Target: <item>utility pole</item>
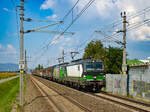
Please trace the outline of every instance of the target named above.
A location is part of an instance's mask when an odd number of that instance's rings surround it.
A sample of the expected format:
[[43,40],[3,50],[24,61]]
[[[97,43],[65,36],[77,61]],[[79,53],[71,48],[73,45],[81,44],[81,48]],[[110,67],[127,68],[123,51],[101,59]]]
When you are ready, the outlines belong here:
[[63,49],[62,53],[62,57],[61,60],[62,58],[63,68],[63,75],[64,73],[64,68],[65,70],[64,65],[64,56],[65,54]]
[[21,0],[21,14],[20,15],[21,23],[20,36],[21,36],[20,39],[20,60],[19,64],[20,74],[20,105],[22,110],[23,108],[23,103],[24,105],[23,101],[24,97],[23,99],[23,88],[24,90],[23,81],[24,67],[24,47],[23,32],[24,32],[23,29],[23,23],[24,9],[24,0]]
[[123,20],[123,31],[121,32],[125,33],[123,35],[123,58],[122,69],[122,73],[125,74],[126,74],[127,69],[126,58],[126,30],[127,32],[126,25],[127,21],[126,20],[126,12],[122,13],[121,11],[121,16]]
[[27,58],[26,49],[25,52],[25,72],[26,74],[28,70],[27,67]]
[[121,89],[122,95],[126,95],[127,93],[127,77],[126,73],[127,69],[126,58],[126,30],[127,32],[126,25],[127,22],[126,17],[126,12],[124,12],[122,13],[121,11],[121,16],[123,20],[123,31],[122,29],[123,35],[123,59],[122,68],[122,72],[124,75],[122,77],[121,84],[122,82],[121,86],[122,85]]
[[64,49],[62,52],[62,60],[64,64]]

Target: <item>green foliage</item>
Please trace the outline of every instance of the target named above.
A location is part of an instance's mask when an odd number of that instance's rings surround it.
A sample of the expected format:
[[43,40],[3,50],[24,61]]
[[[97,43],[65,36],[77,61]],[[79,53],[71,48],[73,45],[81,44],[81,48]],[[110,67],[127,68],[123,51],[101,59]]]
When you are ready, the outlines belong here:
[[121,73],[122,65],[123,51],[121,48],[113,47],[109,46],[106,57],[107,59],[107,68],[108,66],[107,71],[109,73],[115,73],[113,74]]
[[132,66],[130,65],[134,65],[145,64],[137,59],[132,59],[134,60],[127,60],[127,65]]
[[10,112],[12,105],[16,98],[16,96],[19,92],[19,78],[15,78],[17,79],[13,79],[11,80],[6,82],[0,83],[0,112]]
[[105,49],[103,46],[104,45],[100,42],[102,41],[91,41],[85,49],[85,52],[83,58],[90,58],[99,59],[103,60],[104,59]]
[[39,64],[35,69],[36,70],[43,70],[44,67],[42,67],[44,66]]
[[109,48],[104,48],[102,43],[100,42],[102,41],[97,40],[95,41],[91,41],[87,46],[85,49],[85,51],[83,57],[84,58],[90,58],[99,59],[103,61],[104,63],[105,69],[107,73],[114,73],[116,74],[121,72],[122,64],[122,56],[123,52],[121,48],[118,48],[109,46]]

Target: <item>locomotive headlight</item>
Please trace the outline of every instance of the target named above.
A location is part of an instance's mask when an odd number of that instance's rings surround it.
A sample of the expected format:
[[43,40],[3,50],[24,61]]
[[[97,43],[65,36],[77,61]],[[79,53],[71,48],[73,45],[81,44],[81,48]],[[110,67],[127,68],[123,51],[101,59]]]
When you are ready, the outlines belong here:
[[96,79],[96,76],[94,76],[94,79]]
[[87,76],[83,75],[84,78]]

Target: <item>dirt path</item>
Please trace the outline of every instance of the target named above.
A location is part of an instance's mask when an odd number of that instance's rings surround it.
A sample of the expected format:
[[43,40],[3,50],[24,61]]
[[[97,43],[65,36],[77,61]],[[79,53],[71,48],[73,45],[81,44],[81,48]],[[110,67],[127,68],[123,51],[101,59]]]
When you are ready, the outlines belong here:
[[1,79],[0,82],[1,83],[14,79],[20,76],[17,76],[19,75],[9,78],[5,79]]
[[53,110],[51,105],[47,102],[46,97],[48,96],[43,96],[37,88],[33,83],[28,75],[27,80],[27,84],[26,88],[25,99],[24,112],[54,112],[54,110]]

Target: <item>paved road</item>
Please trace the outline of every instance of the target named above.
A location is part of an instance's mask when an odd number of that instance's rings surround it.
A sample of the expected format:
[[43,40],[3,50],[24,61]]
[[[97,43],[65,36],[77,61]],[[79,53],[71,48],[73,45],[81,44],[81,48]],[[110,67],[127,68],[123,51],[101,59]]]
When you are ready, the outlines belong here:
[[18,75],[10,78],[0,80],[0,83],[11,80],[16,78],[20,76]]

